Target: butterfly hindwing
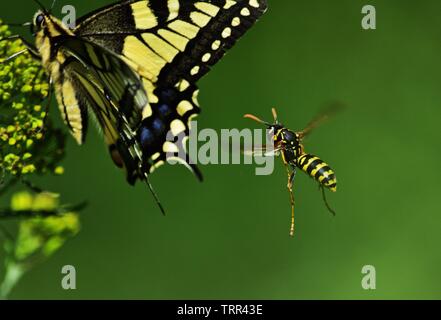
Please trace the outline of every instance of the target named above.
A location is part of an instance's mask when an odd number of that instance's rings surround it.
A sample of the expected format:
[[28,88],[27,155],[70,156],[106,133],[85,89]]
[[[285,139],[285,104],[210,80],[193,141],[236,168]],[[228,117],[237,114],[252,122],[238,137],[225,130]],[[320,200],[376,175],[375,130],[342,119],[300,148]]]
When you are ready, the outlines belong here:
[[73,58],[82,64],[88,72],[102,88],[109,100],[115,101],[115,107],[127,121],[135,127],[139,124],[144,109],[148,104],[148,99],[145,91],[140,81],[140,77],[117,56],[102,47],[75,37],[67,36],[57,38],[57,44],[64,55],[69,58]]
[[[143,117],[143,112],[148,102],[147,97],[139,77],[119,57],[97,45],[69,36],[59,37],[56,43],[63,57],[63,62],[60,66],[60,77],[55,85],[57,89],[57,97],[62,110],[66,110],[65,115],[68,124],[73,134],[77,138],[80,132],[83,139],[85,132],[84,122],[87,120],[87,110],[91,111],[101,128],[114,161],[118,166],[126,168],[129,182],[133,183],[138,173],[142,159],[141,153],[135,136]],[[81,119],[83,124],[79,126],[77,119]]]
[[138,140],[142,148],[147,172],[151,172],[168,160],[176,161],[182,163],[193,172],[198,179],[202,180],[202,175],[187,154],[186,144],[191,128],[191,121],[199,112],[199,108],[196,100],[198,91],[196,86],[190,86],[184,90],[181,90],[177,87],[160,87],[155,90],[160,102],[152,104],[152,114],[144,119],[138,133]]

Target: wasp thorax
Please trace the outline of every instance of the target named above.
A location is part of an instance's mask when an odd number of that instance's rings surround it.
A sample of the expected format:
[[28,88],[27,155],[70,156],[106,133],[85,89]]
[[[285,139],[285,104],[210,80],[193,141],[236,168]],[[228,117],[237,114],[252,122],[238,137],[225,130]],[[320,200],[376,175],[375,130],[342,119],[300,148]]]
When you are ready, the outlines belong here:
[[298,146],[300,143],[300,138],[298,134],[285,128],[282,128],[277,135],[277,140],[284,144],[284,145],[288,147],[291,146]]

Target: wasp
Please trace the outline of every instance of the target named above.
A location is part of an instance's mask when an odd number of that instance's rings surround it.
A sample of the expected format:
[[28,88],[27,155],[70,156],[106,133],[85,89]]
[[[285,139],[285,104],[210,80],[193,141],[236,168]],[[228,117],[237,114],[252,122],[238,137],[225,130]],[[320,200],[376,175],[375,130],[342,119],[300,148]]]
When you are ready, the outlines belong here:
[[[253,115],[247,113],[244,117],[255,121],[266,126],[273,142],[273,148],[269,154],[280,155],[286,168],[288,179],[287,187],[290,195],[291,211],[291,219],[290,236],[293,237],[295,228],[295,217],[294,212],[295,202],[293,186],[297,171],[299,169],[307,174],[318,182],[325,205],[330,212],[335,216],[335,212],[330,206],[326,197],[325,188],[333,192],[337,192],[337,181],[335,173],[328,164],[316,156],[305,152],[303,144],[303,139],[309,135],[313,130],[329,118],[330,115],[340,109],[340,105],[335,104],[327,108],[321,112],[308,124],[304,130],[297,132],[292,131],[279,122],[277,112],[275,108],[271,109],[274,119],[273,125]],[[265,146],[261,150],[268,150]]]

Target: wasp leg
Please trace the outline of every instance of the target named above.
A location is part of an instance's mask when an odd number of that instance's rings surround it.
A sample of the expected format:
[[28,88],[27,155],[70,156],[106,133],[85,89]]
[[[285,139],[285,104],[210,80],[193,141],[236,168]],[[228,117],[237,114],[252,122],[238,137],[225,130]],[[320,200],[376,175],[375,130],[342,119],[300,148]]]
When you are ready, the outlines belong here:
[[328,202],[327,198],[326,197],[325,189],[324,189],[323,185],[319,185],[320,190],[321,188],[323,200],[325,204],[325,205],[329,211],[333,216],[336,216],[336,212],[332,209]]
[[290,195],[291,211],[291,221],[290,236],[292,237],[294,236],[295,226],[295,217],[294,213],[295,201],[293,190],[293,184],[296,174],[296,169],[297,168],[293,167],[290,169],[287,164],[286,168],[288,175],[288,180],[287,187]]

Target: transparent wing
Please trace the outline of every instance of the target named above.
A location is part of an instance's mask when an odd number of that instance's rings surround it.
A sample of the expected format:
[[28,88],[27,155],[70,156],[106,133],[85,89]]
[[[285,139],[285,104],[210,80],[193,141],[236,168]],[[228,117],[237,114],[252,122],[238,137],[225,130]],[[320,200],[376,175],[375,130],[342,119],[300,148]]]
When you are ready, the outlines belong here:
[[254,146],[253,149],[243,149],[242,152],[244,155],[249,156],[265,157],[278,156],[283,149],[282,147],[275,147],[277,148],[272,147],[268,147],[265,145],[261,145],[263,146]]
[[344,108],[344,104],[337,102],[330,104],[323,108],[319,113],[306,127],[303,131],[299,132],[299,133],[302,139],[303,138],[307,136],[315,129],[324,123],[330,118],[332,117],[339,112]]

